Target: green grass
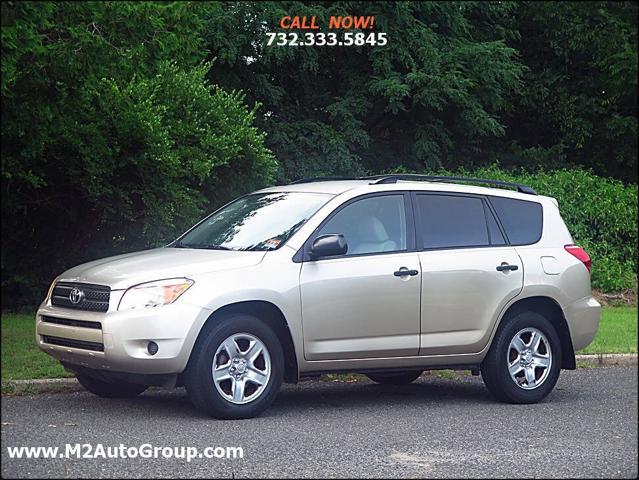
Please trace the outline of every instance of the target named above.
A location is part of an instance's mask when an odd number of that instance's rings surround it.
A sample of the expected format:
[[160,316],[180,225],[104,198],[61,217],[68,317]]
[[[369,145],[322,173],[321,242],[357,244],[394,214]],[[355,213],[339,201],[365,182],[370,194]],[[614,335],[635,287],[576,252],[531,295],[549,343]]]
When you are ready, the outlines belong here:
[[602,317],[597,335],[592,344],[576,353],[583,354],[614,353],[636,353],[638,340],[637,325],[638,311],[636,306],[621,306],[617,307],[607,307],[602,309]]
[[[2,383],[9,380],[43,378],[56,378],[70,376],[56,360],[38,349],[35,342],[34,325],[34,315],[24,314],[2,314],[1,323],[1,375]],[[592,354],[601,353],[637,353],[637,307],[608,307],[603,309],[599,331],[593,343],[578,353]],[[327,378],[334,381],[356,381],[358,376],[348,376],[345,380],[340,376],[329,376]]]
[[435,370],[431,372],[431,375],[444,379],[453,381],[458,380],[460,376],[458,372],[454,370]]
[[9,380],[44,378],[55,378],[72,376],[64,370],[60,363],[38,349],[35,340],[35,314],[3,314],[1,318],[1,378],[2,382]]

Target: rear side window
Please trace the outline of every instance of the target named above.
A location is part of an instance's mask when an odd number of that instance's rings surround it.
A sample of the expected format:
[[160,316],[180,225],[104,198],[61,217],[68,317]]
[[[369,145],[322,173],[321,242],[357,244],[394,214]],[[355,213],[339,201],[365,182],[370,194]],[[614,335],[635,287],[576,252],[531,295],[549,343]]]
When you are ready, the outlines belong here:
[[490,197],[490,201],[494,208],[499,218],[509,240],[512,245],[526,245],[535,243],[540,240],[542,233],[542,224],[543,220],[542,207],[539,203],[509,198],[499,197]]
[[490,240],[484,205],[482,198],[461,196],[422,194],[417,194],[417,205],[421,221],[422,248],[427,249],[484,246],[490,245]]

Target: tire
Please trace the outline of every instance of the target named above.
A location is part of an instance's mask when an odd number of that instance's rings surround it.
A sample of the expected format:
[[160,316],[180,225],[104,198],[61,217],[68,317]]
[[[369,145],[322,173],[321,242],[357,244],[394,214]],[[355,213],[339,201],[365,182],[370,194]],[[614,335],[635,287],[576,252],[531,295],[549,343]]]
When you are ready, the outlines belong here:
[[104,398],[132,398],[144,392],[148,387],[144,385],[122,382],[108,382],[92,377],[85,375],[77,375],[76,377],[78,381],[87,391]]
[[[184,376],[184,383],[192,403],[207,414],[219,419],[239,419],[255,417],[271,405],[278,393],[283,381],[284,369],[284,357],[282,347],[276,334],[269,326],[254,316],[243,314],[233,314],[213,323],[206,325],[197,340]],[[254,355],[262,347],[262,353]],[[235,350],[230,355],[228,350]],[[237,380],[231,377],[237,375]]]
[[541,401],[552,391],[558,379],[561,367],[562,355],[560,339],[552,323],[542,315],[531,311],[523,311],[508,319],[504,319],[481,366],[482,377],[489,392],[499,401],[518,404],[529,404]]
[[416,380],[422,373],[421,369],[420,371],[409,371],[403,372],[391,373],[365,374],[369,379],[377,383],[385,385],[402,385],[409,384]]

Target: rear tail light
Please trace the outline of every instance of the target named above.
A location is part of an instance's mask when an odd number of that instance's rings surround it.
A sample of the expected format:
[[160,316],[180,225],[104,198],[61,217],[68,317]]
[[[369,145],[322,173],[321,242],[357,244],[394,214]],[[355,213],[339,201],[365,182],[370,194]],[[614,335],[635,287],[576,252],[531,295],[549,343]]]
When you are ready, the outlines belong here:
[[565,245],[565,250],[579,260],[585,265],[589,272],[591,271],[591,266],[592,262],[587,252],[582,248],[576,245],[569,244],[571,245]]

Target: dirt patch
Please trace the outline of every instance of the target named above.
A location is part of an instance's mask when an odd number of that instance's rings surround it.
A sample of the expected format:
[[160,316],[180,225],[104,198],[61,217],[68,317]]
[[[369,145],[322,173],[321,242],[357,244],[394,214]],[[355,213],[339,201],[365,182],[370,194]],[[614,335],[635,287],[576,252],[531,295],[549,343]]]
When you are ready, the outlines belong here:
[[605,293],[597,290],[593,290],[593,295],[601,305],[605,307],[610,306],[637,306],[637,289],[632,290],[627,290],[619,292],[609,293]]

